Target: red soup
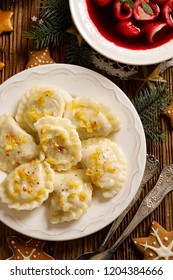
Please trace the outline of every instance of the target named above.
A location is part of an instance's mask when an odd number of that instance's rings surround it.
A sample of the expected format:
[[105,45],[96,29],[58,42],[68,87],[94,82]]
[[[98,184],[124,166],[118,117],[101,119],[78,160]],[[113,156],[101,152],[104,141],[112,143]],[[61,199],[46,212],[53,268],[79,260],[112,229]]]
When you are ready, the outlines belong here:
[[86,0],[87,7],[89,15],[93,23],[96,27],[103,37],[119,46],[126,48],[135,50],[142,49],[149,49],[160,46],[165,43],[173,39],[173,0],[111,0]]

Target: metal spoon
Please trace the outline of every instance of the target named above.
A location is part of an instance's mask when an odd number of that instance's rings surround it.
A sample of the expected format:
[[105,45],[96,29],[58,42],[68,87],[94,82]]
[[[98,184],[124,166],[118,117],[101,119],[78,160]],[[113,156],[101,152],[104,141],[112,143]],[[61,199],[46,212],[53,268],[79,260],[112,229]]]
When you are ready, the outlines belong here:
[[152,190],[146,195],[139,207],[136,213],[136,214],[130,223],[119,238],[110,249],[107,250],[91,257],[90,259],[95,260],[107,260],[112,259],[113,255],[117,249],[118,247],[124,240],[135,228],[139,223],[143,220],[158,207],[161,202],[168,193],[173,190],[173,164],[166,166],[162,171],[156,184]]
[[100,252],[104,251],[105,248],[120,224],[128,212],[138,199],[141,193],[144,186],[156,173],[157,172],[160,165],[159,161],[158,160],[154,155],[147,154],[146,157],[146,164],[144,173],[143,178],[141,182],[140,186],[135,196],[131,202],[128,206],[118,218],[113,222],[111,227],[109,231],[101,245],[100,244],[99,248],[92,252],[88,252],[84,253],[77,258],[79,260],[85,260],[89,259],[96,254],[100,253]]

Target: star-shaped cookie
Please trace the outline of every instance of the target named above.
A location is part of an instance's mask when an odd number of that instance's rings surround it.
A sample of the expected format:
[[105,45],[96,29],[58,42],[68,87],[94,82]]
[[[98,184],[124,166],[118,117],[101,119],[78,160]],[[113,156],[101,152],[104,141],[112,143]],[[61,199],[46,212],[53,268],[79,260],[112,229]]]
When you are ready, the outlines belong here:
[[13,255],[7,260],[54,260],[54,258],[50,256],[43,251],[43,247],[45,243],[44,241],[35,239],[30,239],[30,240],[26,242],[22,240],[16,236],[13,236],[8,238],[8,245],[12,251],[13,253]]
[[56,62],[51,58],[50,53],[48,48],[47,47],[38,51],[30,51],[29,54],[29,61],[26,66],[26,69],[34,67],[39,65],[50,64],[51,64]]
[[142,253],[144,257],[143,259],[146,260],[173,260],[173,231],[168,232],[159,224],[155,221],[153,221],[151,226],[150,233],[148,237],[138,238],[134,238],[133,241],[136,248]]
[[172,100],[171,104],[164,109],[164,115],[169,118],[172,128],[173,126],[173,102]]
[[13,27],[11,21],[11,20],[13,13],[12,11],[4,11],[0,10],[0,34],[2,34],[4,32],[9,32],[13,31]]

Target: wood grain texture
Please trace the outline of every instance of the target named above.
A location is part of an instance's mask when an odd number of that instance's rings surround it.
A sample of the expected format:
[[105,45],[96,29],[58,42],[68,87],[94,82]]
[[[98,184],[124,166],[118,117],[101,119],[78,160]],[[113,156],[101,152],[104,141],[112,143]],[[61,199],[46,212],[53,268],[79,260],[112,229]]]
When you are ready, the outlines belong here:
[[[38,16],[39,12],[39,1],[33,0],[19,0],[14,2],[6,0],[7,1],[0,1],[0,9],[5,10],[10,10],[14,12],[12,23],[14,27],[14,31],[10,33],[5,33],[0,36],[0,46],[5,52],[1,52],[0,61],[4,62],[6,66],[0,73],[0,84],[15,74],[25,69],[25,66],[28,61],[28,51],[32,50],[32,46],[28,39],[25,38],[24,32],[30,29],[32,15]],[[132,237],[140,237],[148,235],[150,226],[152,220],[156,220],[158,222],[168,231],[173,230],[173,192],[168,194],[161,204],[150,216],[140,223],[130,236],[126,239],[118,249],[114,256],[115,259],[126,260],[132,260],[141,259],[142,257],[133,246],[132,241]],[[47,241],[45,245],[45,251],[56,259],[74,259],[84,251],[91,251],[97,248],[104,238],[110,227],[110,225],[100,231],[81,239],[61,242],[52,242]],[[147,142],[147,152],[155,155],[161,163],[160,170],[167,164],[173,163],[173,131],[167,119],[161,116],[161,126],[168,131],[166,140],[162,143],[156,145],[151,142]],[[0,222],[0,259],[5,259],[11,256],[11,252],[7,244],[7,237],[13,235],[17,235],[27,241],[28,237],[16,232]],[[125,218],[121,225],[110,242],[109,247],[119,237],[132,218],[140,202],[145,195],[152,187],[156,181],[159,174],[158,174],[145,186],[139,201],[132,209]],[[109,76],[103,71],[93,68],[93,69],[107,77],[118,85],[126,94],[130,98],[132,98],[136,89],[136,84],[132,81],[123,81],[116,77]],[[65,62],[63,47],[57,48],[55,47],[50,49],[52,58],[57,62]],[[173,76],[173,68],[169,68],[164,72],[163,77],[168,81],[172,82]]]

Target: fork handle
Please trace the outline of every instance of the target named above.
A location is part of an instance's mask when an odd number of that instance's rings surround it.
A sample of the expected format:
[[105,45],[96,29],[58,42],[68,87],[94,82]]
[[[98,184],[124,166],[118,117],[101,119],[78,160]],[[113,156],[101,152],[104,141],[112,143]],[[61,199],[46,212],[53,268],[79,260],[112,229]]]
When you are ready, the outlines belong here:
[[118,247],[131,232],[135,229],[137,225],[156,209],[162,201],[168,192],[169,193],[172,189],[173,191],[173,174],[172,176],[173,170],[173,164],[166,166],[162,171],[156,184],[152,190],[146,195],[136,213],[136,214],[130,223],[119,238],[109,250],[109,253],[114,253]]
[[98,249],[99,252],[102,252],[106,247],[108,243],[119,226],[126,215],[135,203],[139,198],[141,193],[144,186],[156,173],[160,165],[159,161],[155,157],[154,155],[147,154],[146,157],[146,164],[144,174],[139,188],[135,196],[131,202],[118,218],[113,222],[111,227],[109,231],[104,240]]

